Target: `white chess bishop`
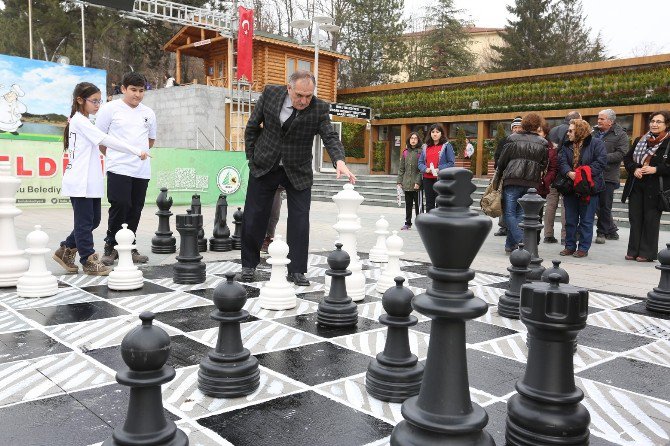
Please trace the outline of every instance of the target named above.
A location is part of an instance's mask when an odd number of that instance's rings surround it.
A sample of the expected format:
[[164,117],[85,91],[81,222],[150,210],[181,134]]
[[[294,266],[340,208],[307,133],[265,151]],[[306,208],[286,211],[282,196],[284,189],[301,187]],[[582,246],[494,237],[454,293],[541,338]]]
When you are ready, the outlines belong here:
[[118,264],[108,276],[107,285],[110,290],[132,290],[141,288],[143,285],[143,273],[133,264],[132,257],[132,251],[135,247],[134,243],[135,237],[134,233],[127,228],[128,224],[124,223],[121,230],[118,231],[115,237],[117,244],[116,249],[118,253]]
[[386,244],[386,239],[389,234],[388,227],[389,229],[389,223],[382,214],[375,224],[375,233],[377,236],[376,245],[369,251],[369,261],[376,263],[388,263],[388,252]]
[[33,298],[50,297],[58,293],[58,285],[57,280],[47,268],[45,256],[51,251],[48,247],[49,238],[46,232],[42,231],[40,225],[36,225],[35,230],[29,233],[26,238],[27,248],[25,251],[29,258],[29,269],[18,279],[17,286],[17,294],[20,297]]
[[297,305],[297,297],[293,285],[286,279],[287,273],[287,265],[291,262],[287,257],[289,250],[289,246],[283,240],[281,235],[276,235],[274,240],[268,247],[268,251],[269,257],[267,261],[272,267],[269,281],[265,283],[260,290],[259,301],[261,308],[271,310],[285,310],[293,308]]
[[400,257],[405,253],[401,251],[404,243],[402,238],[397,235],[397,231],[393,231],[392,235],[387,238],[386,243],[388,250],[388,262],[377,282],[376,291],[381,294],[383,294],[391,287],[395,286],[395,277],[402,277],[407,280],[400,268]]
[[22,213],[15,205],[15,196],[20,186],[21,182],[19,179],[11,175],[9,161],[0,161],[0,287],[11,287],[16,286],[19,279],[28,269],[28,260],[24,256],[24,251],[19,249],[16,240],[14,224],[14,218]]
[[[357,253],[357,234],[361,227],[360,221],[357,215],[358,208],[364,200],[363,196],[354,190],[354,186],[349,183],[345,183],[342,190],[332,197],[339,210],[337,223],[332,227],[339,233],[338,242],[342,243],[342,250],[346,251],[349,255],[351,260],[348,269],[352,274],[346,277],[345,283],[348,296],[354,301],[362,301],[365,297],[365,288],[366,280],[362,270],[362,265]],[[325,294],[328,295],[330,286],[330,276],[326,276],[324,283]]]

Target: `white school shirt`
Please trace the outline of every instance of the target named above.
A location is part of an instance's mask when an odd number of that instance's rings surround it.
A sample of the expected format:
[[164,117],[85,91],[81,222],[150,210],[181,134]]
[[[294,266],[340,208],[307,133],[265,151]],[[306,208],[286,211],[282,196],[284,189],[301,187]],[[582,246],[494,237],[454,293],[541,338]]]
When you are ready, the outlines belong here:
[[[152,109],[145,105],[140,103],[137,107],[133,108],[128,105],[121,98],[102,105],[96,116],[96,127],[102,131],[142,151],[150,153],[149,139],[155,139],[157,130],[156,117]],[[151,172],[150,159],[142,160],[136,156],[108,148],[106,155],[106,160],[105,164],[107,172],[138,178],[151,179]]]
[[101,198],[104,194],[102,165],[99,154],[99,145],[107,135],[95,126],[88,118],[78,112],[70,119],[69,128],[69,143],[68,147],[69,159],[63,175],[61,195],[72,197]]

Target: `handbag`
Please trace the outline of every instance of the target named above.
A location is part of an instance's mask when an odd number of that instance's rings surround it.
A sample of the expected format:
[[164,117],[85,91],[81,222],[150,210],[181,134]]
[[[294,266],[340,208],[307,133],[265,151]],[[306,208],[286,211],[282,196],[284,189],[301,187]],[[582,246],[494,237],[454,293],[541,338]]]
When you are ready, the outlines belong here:
[[[663,212],[670,212],[670,190],[666,191],[664,190],[663,175],[659,175],[659,183],[660,187],[659,196],[659,209]],[[666,162],[670,148],[670,144],[668,144],[664,153],[662,162]]]
[[552,187],[554,187],[560,194],[564,195],[568,195],[574,193],[574,182],[569,178],[565,176],[558,174],[552,183]]
[[498,217],[502,215],[502,181],[497,180],[498,174],[496,171],[496,174],[487,187],[480,201],[480,206],[485,215],[492,217]]

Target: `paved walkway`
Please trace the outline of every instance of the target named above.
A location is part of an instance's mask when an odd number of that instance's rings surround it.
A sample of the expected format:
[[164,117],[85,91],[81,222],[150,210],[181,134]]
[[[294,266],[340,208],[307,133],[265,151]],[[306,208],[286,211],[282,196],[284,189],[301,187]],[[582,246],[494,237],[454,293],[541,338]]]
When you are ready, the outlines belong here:
[[[588,257],[583,259],[559,257],[558,253],[563,248],[557,244],[552,245],[540,244],[540,256],[544,258],[544,267],[550,267],[552,258],[563,260],[562,266],[570,273],[572,284],[604,291],[642,297],[659,283],[660,272],[653,267],[659,263],[638,263],[623,260],[629,233],[628,228],[620,228],[620,241],[608,241],[603,245],[593,244]],[[59,241],[64,239],[71,229],[73,219],[71,209],[49,209],[23,208],[23,214],[16,218],[16,232],[20,247],[25,247],[25,237],[35,224],[41,224],[44,230],[50,235],[52,248],[56,249]],[[337,235],[332,226],[336,222],[337,209],[334,203],[314,201],[312,205],[310,238],[310,250],[332,248]],[[368,252],[375,243],[375,222],[381,215],[385,215],[392,228],[401,228],[404,220],[404,208],[393,208],[361,205],[359,213],[362,228],[358,237],[359,251]],[[492,236],[497,228],[494,221],[494,226],[473,264],[473,268],[482,271],[507,274],[508,258],[503,249],[504,238]],[[150,256],[150,264],[175,263],[175,255],[151,254],[150,250],[151,240],[157,227],[158,219],[154,214],[156,206],[146,206],[138,230],[138,250]],[[404,258],[425,261],[430,261],[416,229],[399,232],[404,241]],[[103,223],[95,232],[96,249],[102,251],[106,226],[107,208],[103,208]],[[203,207],[206,237],[211,237],[215,207]],[[205,262],[239,257],[239,250],[226,253],[203,253]],[[285,234],[286,222],[286,203],[282,208],[282,215],[277,230],[279,234]],[[228,209],[228,223],[233,231],[232,219],[233,206]],[[185,213],[185,207],[172,207],[173,214]],[[48,267],[53,271],[60,271],[60,267],[51,260]],[[171,218],[171,227],[177,236],[174,226],[175,217]],[[556,230],[560,232],[560,222],[556,222]],[[662,232],[660,243],[665,243]]]

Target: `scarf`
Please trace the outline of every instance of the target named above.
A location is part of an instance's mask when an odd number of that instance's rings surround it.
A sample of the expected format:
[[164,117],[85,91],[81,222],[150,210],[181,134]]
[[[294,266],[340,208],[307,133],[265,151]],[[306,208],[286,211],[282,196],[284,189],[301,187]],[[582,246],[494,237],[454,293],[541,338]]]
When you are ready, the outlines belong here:
[[654,137],[653,133],[649,132],[642,136],[635,147],[633,154],[633,158],[636,163],[640,165],[648,165],[657,150],[662,142],[668,136],[668,132],[663,132]]

